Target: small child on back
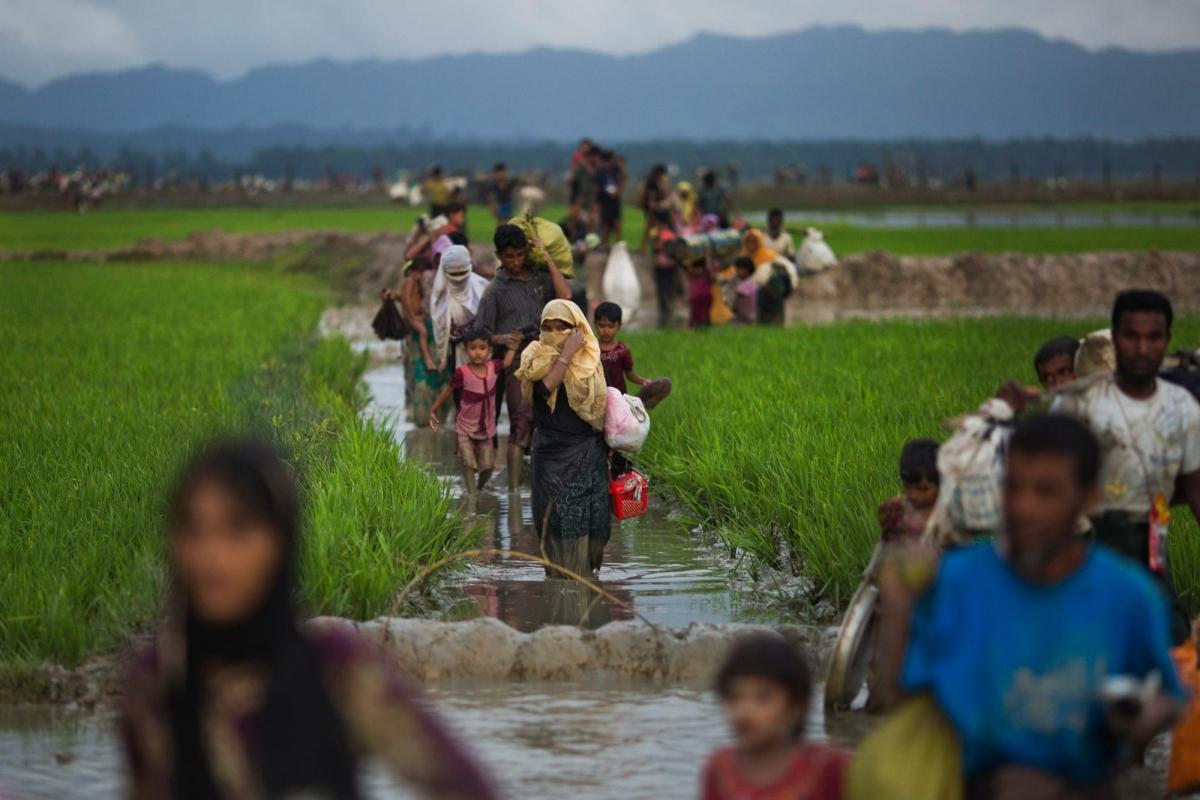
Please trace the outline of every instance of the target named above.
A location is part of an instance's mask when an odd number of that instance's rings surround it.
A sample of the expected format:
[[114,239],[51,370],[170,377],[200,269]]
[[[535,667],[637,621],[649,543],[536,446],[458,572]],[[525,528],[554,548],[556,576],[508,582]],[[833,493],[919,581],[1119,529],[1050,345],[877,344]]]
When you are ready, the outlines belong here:
[[940,485],[940,478],[937,468],[938,443],[928,439],[912,439],[905,444],[900,457],[900,476],[904,494],[885,501],[878,510],[882,541],[886,543],[920,539],[938,498]]
[[456,369],[450,383],[441,390],[430,410],[429,427],[436,432],[439,428],[438,411],[456,389],[460,394],[460,403],[454,426],[457,442],[457,450],[468,495],[472,496],[486,485],[494,470],[495,452],[493,441],[496,431],[496,385],[501,373],[511,365],[521,344],[521,335],[518,331],[509,335],[504,359],[493,359],[491,341],[486,331],[478,328],[466,334],[462,340],[469,362]]
[[720,748],[708,759],[702,779],[701,800],[840,800],[845,794],[845,777],[849,756],[828,746],[803,741],[812,687],[810,672],[803,655],[780,636],[766,633],[747,636],[736,643],[717,676],[716,689],[736,740],[733,745]]
[[1058,336],[1044,343],[1035,354],[1034,363],[1036,373],[1042,388],[1048,391],[1076,380],[1075,359],[1081,343],[1071,336]]

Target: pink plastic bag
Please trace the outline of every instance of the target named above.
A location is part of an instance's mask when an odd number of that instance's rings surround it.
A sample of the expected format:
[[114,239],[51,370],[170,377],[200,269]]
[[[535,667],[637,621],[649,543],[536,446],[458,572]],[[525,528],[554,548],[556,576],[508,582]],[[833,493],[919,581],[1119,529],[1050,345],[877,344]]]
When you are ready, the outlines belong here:
[[636,453],[642,447],[650,429],[650,417],[642,401],[634,396],[624,394],[610,386],[607,390],[607,400],[604,427],[605,440],[609,447],[623,453]]

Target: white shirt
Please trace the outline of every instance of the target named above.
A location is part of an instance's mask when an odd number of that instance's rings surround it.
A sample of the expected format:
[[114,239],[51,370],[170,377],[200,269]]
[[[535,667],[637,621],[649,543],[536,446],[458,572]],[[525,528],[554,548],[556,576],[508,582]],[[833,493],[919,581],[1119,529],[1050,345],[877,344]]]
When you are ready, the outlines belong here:
[[1174,493],[1176,478],[1200,469],[1200,406],[1188,390],[1158,378],[1154,394],[1146,400],[1134,399],[1121,392],[1111,375],[1076,393],[1065,393],[1055,401],[1051,412],[1070,415],[1086,423],[1100,441],[1103,457],[1099,478],[1102,492],[1101,511],[1122,511],[1148,515],[1155,496],[1161,494],[1169,501]]
[[794,259],[796,255],[796,249],[792,235],[788,231],[781,229],[780,234],[772,238],[768,231],[764,229],[762,232],[763,242],[766,247],[774,251],[778,254],[790,260]]

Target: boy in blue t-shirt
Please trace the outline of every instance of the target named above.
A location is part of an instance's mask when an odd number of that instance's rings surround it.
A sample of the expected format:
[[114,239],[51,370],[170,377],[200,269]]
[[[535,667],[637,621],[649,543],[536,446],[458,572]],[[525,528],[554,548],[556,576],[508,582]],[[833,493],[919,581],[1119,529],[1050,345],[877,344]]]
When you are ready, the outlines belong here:
[[[1183,693],[1169,653],[1167,604],[1159,589],[1138,568],[1110,550],[1075,534],[1075,519],[1098,499],[1099,445],[1088,429],[1076,420],[1036,415],[1021,422],[1010,440],[1004,488],[1004,533],[993,543],[978,544],[947,554],[925,596],[917,598],[902,585],[901,570],[885,569],[881,587],[891,610],[885,642],[907,646],[897,674],[898,652],[884,652],[904,694],[930,692],[962,738],[964,771],[973,796],[1003,796],[1015,783],[1058,791],[1103,791],[1125,759],[1136,757],[1152,736],[1169,726],[1182,709]],[[1116,686],[1151,686],[1160,680],[1162,689],[1134,699],[1130,692],[1112,698]]]

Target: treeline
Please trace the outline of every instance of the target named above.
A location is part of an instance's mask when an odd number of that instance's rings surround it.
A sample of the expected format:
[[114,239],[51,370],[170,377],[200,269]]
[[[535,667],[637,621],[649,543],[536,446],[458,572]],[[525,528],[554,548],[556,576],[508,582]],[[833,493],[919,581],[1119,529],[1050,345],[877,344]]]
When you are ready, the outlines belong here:
[[[1075,139],[1026,139],[997,142],[978,139],[889,141],[850,140],[779,142],[709,142],[669,141],[606,143],[624,155],[633,175],[638,178],[657,162],[674,166],[683,177],[704,166],[735,169],[741,179],[819,182],[840,182],[861,177],[864,165],[891,179],[918,183],[927,179],[954,180],[966,175],[981,182],[1044,180],[1056,178],[1075,181],[1144,180],[1167,182],[1200,181],[1200,138],[1175,138],[1125,142],[1080,137]],[[425,143],[341,146],[276,145],[258,149],[248,159],[220,159],[204,148],[158,150],[125,146],[101,154],[87,147],[75,149],[14,145],[0,147],[0,168],[34,173],[51,169],[118,169],[131,173],[139,183],[167,177],[191,180],[223,181],[250,174],[279,179],[312,180],[380,176],[391,180],[404,171],[414,176],[435,163],[452,173],[473,174],[488,170],[495,161],[505,161],[516,172],[540,171],[555,179],[564,173],[575,145],[557,142],[483,143],[429,141]]]

